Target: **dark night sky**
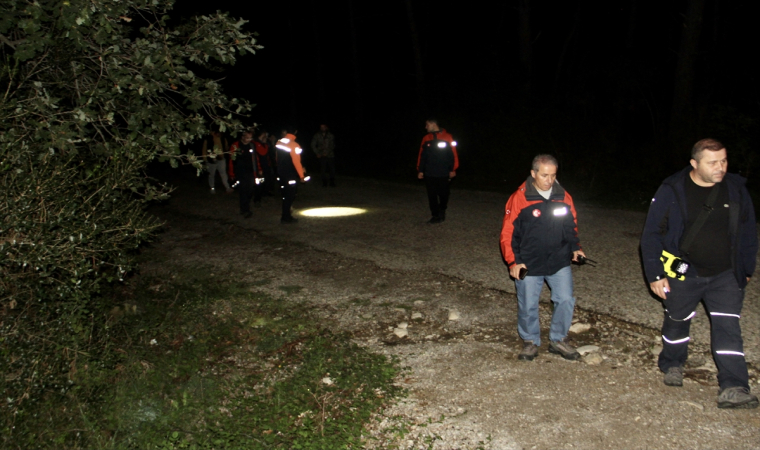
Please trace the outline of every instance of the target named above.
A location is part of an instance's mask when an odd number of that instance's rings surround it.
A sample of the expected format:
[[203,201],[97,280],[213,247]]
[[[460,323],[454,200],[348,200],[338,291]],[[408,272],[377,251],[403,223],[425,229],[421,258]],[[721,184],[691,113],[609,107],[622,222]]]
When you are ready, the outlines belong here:
[[[603,147],[605,152],[656,154],[668,145],[666,136],[675,80],[675,69],[687,5],[697,0],[530,1],[533,70],[527,95],[518,55],[518,0],[497,2],[412,0],[424,76],[424,95],[418,96],[412,39],[405,0],[378,2],[341,1],[329,2],[283,0],[268,2],[218,1],[202,3],[179,0],[176,11],[184,16],[218,10],[249,20],[248,28],[259,33],[259,43],[265,47],[257,55],[245,57],[227,74],[226,89],[231,95],[244,97],[257,104],[251,118],[272,129],[292,122],[308,139],[321,121],[329,123],[340,140],[339,156],[346,170],[361,171],[366,165],[392,167],[400,174],[411,168],[426,116],[433,115],[460,141],[464,171],[494,160],[488,148],[518,146],[531,156],[540,150],[565,155],[565,159],[584,160]],[[758,71],[754,67],[758,2],[747,0],[706,0],[696,65],[693,101],[700,125],[689,131],[698,139],[709,132],[729,141],[729,150],[741,142],[746,152],[756,149],[757,126],[740,137],[735,132],[739,119],[759,117]],[[727,125],[718,127],[710,114],[723,109],[730,111]],[[354,58],[351,19],[355,27],[356,62]],[[543,150],[549,135],[557,147]]]

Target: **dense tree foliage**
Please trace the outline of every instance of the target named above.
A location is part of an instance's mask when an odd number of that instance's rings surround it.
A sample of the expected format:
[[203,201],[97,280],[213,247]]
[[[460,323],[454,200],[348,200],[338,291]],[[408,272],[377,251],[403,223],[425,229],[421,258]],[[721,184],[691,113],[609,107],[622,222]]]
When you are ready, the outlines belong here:
[[169,16],[174,0],[74,0],[35,2],[20,0],[0,0],[0,50],[3,62],[0,71],[0,235],[1,369],[6,413],[23,414],[23,404],[43,391],[65,391],[77,369],[96,357],[99,349],[90,347],[107,328],[92,317],[95,310],[106,308],[93,295],[106,283],[121,279],[130,271],[133,251],[161,225],[144,213],[145,202],[166,197],[169,187],[153,183],[144,175],[145,166],[154,159],[170,160],[173,166],[185,162],[199,164],[191,154],[182,155],[180,147],[206,133],[206,124],[214,122],[223,130],[239,126],[235,118],[251,109],[245,100],[225,97],[217,80],[202,76],[259,48],[253,34],[244,30],[245,22],[220,13],[176,21]]

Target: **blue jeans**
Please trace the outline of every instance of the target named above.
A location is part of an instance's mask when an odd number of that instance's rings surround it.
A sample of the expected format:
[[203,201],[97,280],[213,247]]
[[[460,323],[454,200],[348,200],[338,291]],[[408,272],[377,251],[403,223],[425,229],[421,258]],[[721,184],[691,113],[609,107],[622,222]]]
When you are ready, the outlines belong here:
[[551,299],[554,304],[550,330],[550,341],[558,341],[565,338],[571,326],[575,302],[573,294],[573,284],[571,267],[567,266],[552,275],[544,276],[526,276],[524,280],[515,280],[516,289],[518,300],[518,331],[521,338],[525,341],[531,341],[540,347],[539,299],[545,280],[551,290]]

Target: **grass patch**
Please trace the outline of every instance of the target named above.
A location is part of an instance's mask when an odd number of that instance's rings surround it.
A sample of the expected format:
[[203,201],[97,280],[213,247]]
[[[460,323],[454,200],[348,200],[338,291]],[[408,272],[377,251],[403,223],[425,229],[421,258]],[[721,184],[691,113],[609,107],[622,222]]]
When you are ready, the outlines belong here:
[[392,384],[399,370],[397,363],[352,344],[348,336],[323,330],[304,308],[250,290],[250,285],[234,282],[233,269],[212,275],[208,269],[198,268],[159,277],[142,276],[115,303],[130,305],[110,318],[112,360],[104,360],[101,367],[81,367],[67,392],[52,394],[37,410],[28,412],[11,434],[2,438],[3,448],[110,449],[318,449],[361,448],[361,431],[372,413],[403,392]]
[[278,286],[278,289],[288,294],[289,295],[296,294],[302,291],[304,288],[300,286],[294,285],[287,285],[283,286]]

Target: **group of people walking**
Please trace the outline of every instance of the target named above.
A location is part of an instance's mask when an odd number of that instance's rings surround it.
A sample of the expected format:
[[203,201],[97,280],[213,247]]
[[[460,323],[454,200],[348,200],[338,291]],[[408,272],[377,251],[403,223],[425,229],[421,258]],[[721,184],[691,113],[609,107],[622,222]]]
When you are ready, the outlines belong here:
[[[757,408],[759,398],[751,394],[741,332],[740,319],[745,289],[755,269],[758,244],[756,216],[744,177],[727,172],[728,160],[726,146],[714,139],[702,139],[693,146],[689,166],[664,180],[651,202],[640,244],[644,270],[651,292],[663,301],[662,349],[657,362],[667,386],[682,386],[688,351],[690,322],[702,301],[710,315],[712,354],[718,369],[719,392],[717,402],[718,408]],[[517,329],[524,344],[517,359],[530,362],[535,359],[541,347],[539,316],[539,299],[544,283],[549,285],[553,307],[547,350],[570,361],[582,357],[567,339],[575,307],[571,262],[582,263],[587,259],[578,238],[577,215],[572,197],[557,181],[558,160],[551,155],[540,154],[533,159],[530,175],[509,198],[506,204],[500,240],[501,251],[515,285],[518,304]],[[449,184],[459,165],[455,141],[433,118],[426,122],[426,134],[421,143],[417,166],[418,178],[425,180],[432,217],[428,223],[435,224],[445,221],[449,195]]]
[[[727,172],[728,160],[726,147],[715,139],[702,139],[693,146],[689,166],[664,180],[651,202],[640,243],[645,275],[652,293],[663,301],[664,311],[662,330],[662,349],[657,363],[667,386],[682,386],[688,350],[690,324],[701,301],[710,315],[712,354],[718,369],[719,392],[717,402],[718,408],[757,408],[759,398],[751,394],[740,326],[740,318],[745,289],[755,269],[758,244],[755,211],[743,177]],[[523,344],[517,360],[533,361],[541,349],[539,298],[545,282],[550,288],[553,308],[549,332],[548,351],[569,360],[578,360],[581,356],[568,340],[575,302],[571,263],[582,263],[587,259],[578,238],[577,214],[572,197],[557,180],[559,164],[553,155],[539,154],[533,160],[529,176],[507,200],[500,238],[501,251],[515,285],[518,307],[517,330]],[[417,177],[425,182],[431,217],[428,224],[445,222],[451,183],[459,166],[456,140],[432,118],[427,120],[417,159]],[[252,144],[253,132],[245,132],[230,148],[234,163],[228,166],[240,185],[240,212],[246,217],[250,216],[250,200],[257,204],[272,175],[267,132],[260,131]],[[284,130],[275,144],[277,174],[283,197],[281,223],[294,223],[291,208],[298,184],[306,180],[301,160],[302,149],[297,141],[295,130]],[[310,144],[321,161],[323,186],[335,186],[334,155],[334,137],[323,124]],[[220,172],[225,189],[231,191],[219,151],[209,152],[208,148],[226,148],[224,137],[216,133],[204,142],[203,155],[207,162],[212,194],[215,172]]]
[[[757,408],[759,399],[751,393],[739,321],[746,287],[755,269],[758,244],[755,212],[743,177],[727,172],[727,151],[723,144],[713,139],[702,139],[693,146],[689,166],[665,180],[652,199],[641,239],[641,251],[644,270],[651,292],[662,300],[664,307],[662,334],[663,349],[657,360],[665,385],[683,386],[684,365],[687,359],[690,323],[700,302],[704,302],[711,319],[712,353],[718,369],[719,392],[717,402],[718,408]],[[567,340],[575,303],[570,264],[586,259],[577,234],[577,214],[571,197],[556,179],[558,161],[550,155],[539,155],[534,158],[529,177],[507,201],[500,241],[502,253],[515,284],[518,300],[518,331],[524,345],[517,359],[531,361],[537,356],[541,344],[538,314],[539,295],[545,281],[549,285],[554,306],[549,333],[549,351],[569,360],[581,358]]]
[[[296,223],[297,219],[292,216],[292,206],[296,196],[298,184],[308,181],[301,159],[303,150],[296,138],[297,130],[292,128],[282,130],[278,139],[270,135],[266,130],[256,128],[242,132],[238,140],[229,145],[225,136],[216,130],[203,142],[201,155],[205,162],[211,194],[215,194],[216,174],[218,173],[227,193],[232,193],[236,187],[239,192],[239,200],[240,214],[247,218],[252,217],[251,200],[255,208],[261,205],[263,195],[274,195],[275,179],[282,196],[282,210],[280,222],[284,224]],[[321,162],[323,186],[336,187],[334,158],[335,138],[324,123],[311,141],[312,148]],[[230,178],[236,181],[230,185]]]

